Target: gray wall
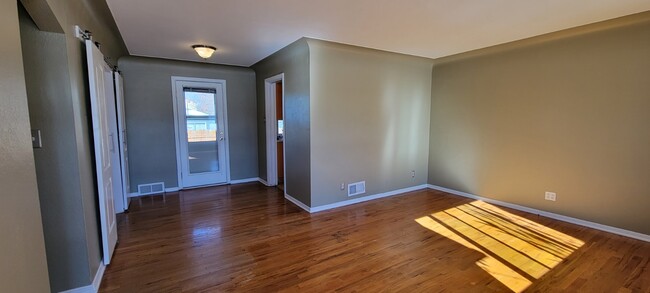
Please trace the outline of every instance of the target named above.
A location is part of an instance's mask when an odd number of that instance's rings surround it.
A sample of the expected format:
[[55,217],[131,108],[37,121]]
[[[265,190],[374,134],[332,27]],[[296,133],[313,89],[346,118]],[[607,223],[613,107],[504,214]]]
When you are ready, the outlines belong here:
[[[78,286],[90,285],[99,267],[101,259],[101,245],[96,187],[93,161],[94,161],[91,130],[86,68],[85,47],[74,35],[74,25],[79,25],[83,28],[92,31],[94,40],[102,44],[101,50],[111,63],[115,64],[116,59],[128,53],[105,1],[87,0],[40,0],[38,1],[23,1],[32,17],[46,17],[46,21],[35,21],[39,23],[48,23],[42,30],[51,29],[64,32],[65,40],[65,61],[68,67],[59,69],[68,73],[67,82],[70,88],[70,95],[64,103],[70,103],[72,108],[71,112],[55,115],[69,115],[73,121],[72,129],[74,133],[72,149],[66,154],[55,158],[61,162],[65,162],[67,169],[67,176],[79,181],[72,186],[78,186],[78,192],[80,200],[72,205],[66,205],[66,209],[62,211],[52,211],[58,213],[73,213],[84,216],[81,224],[84,228],[81,234],[71,231],[65,237],[69,239],[75,239],[84,243],[85,249],[76,252],[69,261],[72,263],[83,262],[83,266],[78,268],[88,273],[74,273],[73,281],[68,280],[69,284],[78,284],[79,277],[83,283]],[[52,25],[52,15],[60,26]],[[77,191],[64,196],[76,197]],[[56,119],[65,119],[58,116],[50,116]],[[64,201],[71,201],[69,197]]]
[[2,189],[0,196],[0,230],[3,234],[0,238],[0,282],[3,292],[49,292],[49,285],[44,243],[33,154],[31,148],[30,127],[22,59],[17,3],[16,1],[1,1],[0,6],[0,37],[3,41],[0,45],[0,103],[0,185]]
[[257,117],[259,170],[261,179],[267,179],[266,148],[265,103],[265,89],[264,80],[283,72],[285,80],[283,85],[284,93],[285,156],[285,169],[286,173],[285,184],[286,193],[309,206],[311,202],[310,149],[310,94],[309,49],[306,39],[302,38],[252,66],[256,74],[257,100]]
[[[432,60],[399,54],[310,39],[311,111],[311,173],[312,207],[351,199],[347,195],[347,190],[341,190],[340,185],[366,180],[366,193],[352,198],[376,194],[426,184],[427,180],[429,147],[429,118],[431,94],[431,76]],[[414,179],[411,175],[413,169],[416,174]]]
[[172,89],[171,76],[176,76],[221,79],[226,80],[230,163],[230,175],[232,180],[258,177],[257,158],[257,126],[255,90],[255,75],[252,69],[240,67],[139,57],[124,57],[119,60],[119,66],[124,78],[125,105],[129,152],[129,170],[132,193],[137,191],[137,184],[164,182],[166,187],[178,187]]
[[[73,113],[67,61],[65,36],[61,33],[44,32],[40,31],[24,9],[20,6],[20,20],[21,36],[29,110],[29,117],[32,129],[41,129],[43,148],[34,149],[34,155],[41,208],[51,289],[56,292],[87,285],[90,274],[88,267],[88,255],[80,252],[87,250],[86,245],[83,211],[78,169],[78,160],[75,151],[75,139]],[[41,50],[45,46],[49,50]]]
[[[650,184],[648,180],[650,173],[650,97],[650,11],[640,14],[438,60],[433,70],[429,174],[429,183],[517,204],[643,233],[650,234]],[[557,202],[544,201],[544,191],[557,192]]]
[[99,229],[99,222],[98,207],[94,168],[94,160],[90,118],[88,80],[86,72],[85,46],[74,36],[74,25],[79,25],[83,28],[92,32],[94,40],[102,44],[101,50],[111,63],[115,64],[118,58],[128,53],[110,12],[104,0],[48,0],[47,2],[65,32],[68,68],[70,79],[75,135],[76,150],[83,211],[65,211],[68,212],[82,212],[84,216],[84,236],[86,240],[89,276],[84,285],[90,284],[98,269],[101,261],[101,241]]

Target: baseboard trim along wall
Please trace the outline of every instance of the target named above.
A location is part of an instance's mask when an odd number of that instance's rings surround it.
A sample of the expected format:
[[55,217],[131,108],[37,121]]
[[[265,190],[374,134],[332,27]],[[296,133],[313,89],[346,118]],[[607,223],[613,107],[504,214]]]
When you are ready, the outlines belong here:
[[288,200],[304,210],[311,213],[310,208],[311,207],[309,207],[300,201],[289,195],[285,193],[284,197]]
[[261,178],[258,178],[258,181],[264,185],[266,186],[270,186],[267,181]]
[[386,192],[367,196],[352,199],[334,203],[330,204],[323,205],[310,208],[310,212],[313,213],[327,210],[345,206],[363,202],[396,195],[401,195],[401,194],[426,188],[428,186],[425,184],[419,185],[400,189]]
[[92,283],[92,284],[82,287],[80,287],[60,292],[63,293],[97,293],[99,290],[105,269],[106,268],[102,261],[100,264]]
[[259,177],[255,177],[253,178],[249,178],[241,179],[231,180],[230,183],[231,185],[236,184],[240,184],[253,182],[257,182],[261,179]]
[[506,202],[501,201],[488,198],[443,187],[434,185],[428,184],[428,188],[444,192],[451,194],[478,200],[497,205],[539,215],[558,220],[574,224],[607,232],[640,240],[650,242],[650,235],[640,233],[623,229],[588,221],[540,210]]
[[285,194],[285,198],[310,213],[314,213],[332,209],[345,206],[363,202],[377,199],[391,196],[398,195],[409,192],[427,188],[427,184],[422,184],[424,185],[419,185],[396,190],[386,192],[352,199],[334,203],[313,207],[309,207],[303,203],[294,198],[287,194]]
[[[165,193],[176,192],[182,190],[178,187],[171,187],[169,188],[165,188],[164,194]],[[133,192],[135,193],[130,193],[128,194],[128,198],[130,198],[144,196],[137,192]],[[145,194],[146,196],[151,195],[159,195],[164,193],[158,193],[156,194]]]
[[[263,184],[268,186],[268,184],[262,179],[258,177],[252,177],[254,178],[250,178],[231,180],[229,184],[233,185],[254,182],[259,182]],[[182,189],[178,187],[172,187],[170,188],[165,188],[165,193],[174,192],[180,191]],[[135,192],[133,193],[129,193],[128,196],[129,198],[143,196],[138,193],[139,192]],[[162,194],[164,193],[160,193],[156,194],[145,194],[148,195],[157,195]],[[219,185],[214,185],[217,186]]]

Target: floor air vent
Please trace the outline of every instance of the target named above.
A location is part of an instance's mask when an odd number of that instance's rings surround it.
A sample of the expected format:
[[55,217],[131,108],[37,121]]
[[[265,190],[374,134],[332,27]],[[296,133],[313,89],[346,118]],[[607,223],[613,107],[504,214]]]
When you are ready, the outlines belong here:
[[139,195],[144,195],[155,194],[164,193],[165,187],[164,189],[164,184],[163,182],[160,182],[156,183],[144,184],[138,185],[138,191]]
[[362,182],[359,182],[348,184],[348,196],[352,196],[362,194],[366,192],[365,183],[365,181],[360,181]]

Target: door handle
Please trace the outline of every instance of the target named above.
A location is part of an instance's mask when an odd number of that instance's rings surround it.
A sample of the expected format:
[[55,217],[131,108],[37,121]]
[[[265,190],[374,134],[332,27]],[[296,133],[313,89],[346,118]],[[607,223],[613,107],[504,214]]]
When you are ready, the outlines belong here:
[[224,133],[222,130],[220,133],[219,141],[223,141],[224,139]]
[[109,150],[114,153],[115,152],[114,137],[113,133],[112,132],[110,135],[109,133],[110,141],[110,146]]

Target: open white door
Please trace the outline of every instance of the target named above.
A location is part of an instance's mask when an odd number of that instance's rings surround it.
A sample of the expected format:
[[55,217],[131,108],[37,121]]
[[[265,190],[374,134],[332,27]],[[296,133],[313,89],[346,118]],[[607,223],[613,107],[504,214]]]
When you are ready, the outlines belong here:
[[119,142],[119,151],[121,167],[121,171],[123,202],[123,210],[128,210],[129,204],[129,199],[128,195],[130,191],[130,187],[128,163],[128,155],[127,138],[126,136],[127,132],[124,105],[124,100],[123,79],[119,72],[115,72],[114,75],[115,88],[117,107],[117,122]]
[[116,103],[116,92],[114,86],[113,70],[109,72],[104,72],[105,97],[106,105],[106,111],[111,142],[109,147],[112,171],[112,175],[114,207],[115,213],[122,213],[125,209],[125,204],[123,190],[121,167],[121,158],[119,144],[119,136]]
[[111,132],[110,125],[110,114],[109,108],[111,103],[107,102],[106,91],[105,74],[113,72],[105,62],[103,55],[91,40],[85,40],[86,48],[88,68],[90,98],[94,145],[99,201],[99,208],[103,250],[103,261],[105,265],[109,264],[117,242],[117,232],[116,217],[114,207],[113,176],[111,158],[111,150],[116,149],[115,134]]

